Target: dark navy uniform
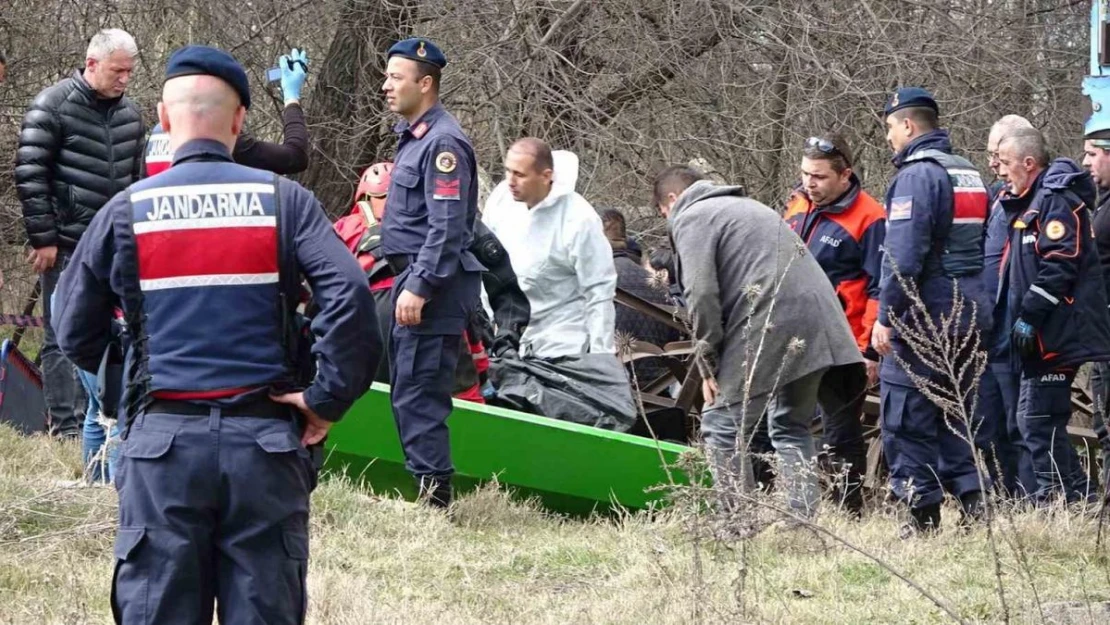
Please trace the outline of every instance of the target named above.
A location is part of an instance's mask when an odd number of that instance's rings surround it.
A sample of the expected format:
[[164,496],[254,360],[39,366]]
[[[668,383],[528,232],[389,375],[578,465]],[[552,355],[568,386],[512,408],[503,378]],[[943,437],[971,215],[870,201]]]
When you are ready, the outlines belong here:
[[1022,374],[1017,423],[1031,454],[1037,485],[1036,499],[1041,502],[1062,494],[1069,502],[1095,496],[1095,487],[1088,488],[1086,476],[1065,429],[1071,415],[1071,386],[1077,368],[1084,363],[1110,360],[1110,325],[1104,281],[1090,221],[1090,207],[1095,205],[1096,193],[1091,176],[1068,158],[1054,160],[1021,197],[1002,196],[1001,204],[1013,218],[1009,257],[1005,270],[1010,281],[1009,306],[1015,319],[1029,324],[1036,331],[1036,353],[1013,353]]
[[[295,292],[303,273],[322,311],[313,320],[317,374],[304,391],[305,402],[319,417],[336,422],[368,387],[381,347],[372,301],[357,263],[343,247],[314,196],[294,182],[233,163],[226,145],[199,138],[181,145],[169,170],[130,186],[97,213],[61,279],[55,323],[60,347],[80,369],[96,370],[109,338],[113,307],[121,305],[132,337],[127,353],[128,395],[125,430],[116,484],[120,497],[120,525],[116,543],[112,603],[116,623],[209,623],[216,603],[220,622],[243,624],[303,623],[306,606],[309,495],[316,482],[315,466],[301,441],[301,428],[292,408],[268,400],[269,393],[288,389],[293,375],[285,340],[291,308],[281,294]],[[246,93],[246,76],[230,56],[210,48],[187,47],[170,57],[167,78],[177,69],[219,76]]]
[[[438,103],[413,123],[403,121],[394,128],[400,135],[382,227],[382,249],[396,274],[392,295],[393,306],[404,289],[427,299],[419,326],[392,325],[389,347],[391,370],[391,401],[409,471],[415,475],[422,491],[434,505],[446,505],[450,499],[450,477],[453,473],[446,422],[452,406],[451,394],[463,331],[479,300],[482,265],[470,250],[477,211],[477,167],[473,148],[456,119]],[[434,44],[419,38],[398,42],[388,53],[442,66],[446,62]]]
[[[953,307],[953,279],[965,301],[965,317],[960,320],[960,330],[967,333],[976,323],[980,329],[990,328],[988,299],[982,285],[984,223],[988,212],[987,190],[977,171],[967,160],[954,156],[947,132],[938,128],[913,139],[893,159],[898,170],[886,194],[887,227],[878,323],[893,328],[892,317],[914,326],[913,301],[895,276],[895,270],[914,287],[933,319],[949,314]],[[919,391],[910,374],[952,385],[918,357],[896,331],[892,340],[894,355],[884,358],[880,369],[883,439],[895,494],[917,511],[938,510],[945,487],[958,496],[971,498],[982,489],[968,443],[948,427],[965,428],[954,419],[946,419],[942,411]],[[936,110],[936,103],[922,88],[901,89],[887,106],[886,115],[909,106],[928,106]],[[971,318],[972,303],[976,305],[979,318]],[[907,363],[911,371],[906,371],[900,361]]]
[[1016,216],[1005,210],[999,200],[1003,196],[1006,187],[996,184],[991,186],[992,207],[986,230],[984,249],[985,265],[983,275],[984,288],[990,299],[993,316],[991,332],[982,334],[989,356],[989,363],[980,385],[976,433],[977,442],[984,452],[987,466],[1004,491],[1014,496],[1022,497],[1032,494],[1037,489],[1030,456],[1016,421],[1020,387],[1020,369],[1013,366],[1011,355],[1010,332],[1014,322],[1008,303],[1009,281],[1005,273],[1004,260],[1008,255],[1011,226]]

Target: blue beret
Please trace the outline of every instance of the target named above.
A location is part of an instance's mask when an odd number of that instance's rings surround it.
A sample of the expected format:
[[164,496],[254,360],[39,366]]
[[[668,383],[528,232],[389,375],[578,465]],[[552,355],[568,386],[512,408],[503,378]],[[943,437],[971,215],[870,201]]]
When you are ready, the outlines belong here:
[[249,109],[251,101],[248,77],[240,64],[228,53],[218,49],[206,46],[190,45],[179,49],[172,53],[167,63],[165,75],[165,80],[190,75],[207,75],[219,78],[226,82],[237,92],[244,107]]
[[888,101],[884,107],[883,116],[885,117],[899,110],[914,107],[930,108],[939,115],[939,110],[936,102],[930,93],[925,89],[918,87],[907,87],[898,89]]
[[388,51],[387,58],[397,56],[431,64],[441,68],[446,66],[447,60],[442,51],[432,42],[423,38],[410,38],[395,43]]

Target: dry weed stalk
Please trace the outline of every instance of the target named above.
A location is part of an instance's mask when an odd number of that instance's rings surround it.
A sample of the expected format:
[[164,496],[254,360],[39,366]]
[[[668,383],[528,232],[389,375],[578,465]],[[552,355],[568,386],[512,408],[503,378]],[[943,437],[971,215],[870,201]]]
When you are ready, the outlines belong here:
[[989,356],[986,350],[981,348],[981,331],[976,322],[978,310],[977,303],[965,298],[956,279],[952,279],[952,307],[947,313],[935,314],[929,311],[916,286],[900,272],[894,259],[888,256],[893,275],[911,303],[908,322],[897,316],[890,317],[894,330],[909,347],[913,355],[932,372],[928,375],[918,374],[900,354],[894,353],[895,359],[922,395],[942,411],[944,426],[969,446],[983,497],[983,513],[993,564],[997,595],[1005,624],[1010,622],[1010,610],[1006,595],[1002,563],[995,534],[995,500],[987,483],[988,467],[976,442],[977,425],[973,416],[977,414],[980,381],[987,368]]

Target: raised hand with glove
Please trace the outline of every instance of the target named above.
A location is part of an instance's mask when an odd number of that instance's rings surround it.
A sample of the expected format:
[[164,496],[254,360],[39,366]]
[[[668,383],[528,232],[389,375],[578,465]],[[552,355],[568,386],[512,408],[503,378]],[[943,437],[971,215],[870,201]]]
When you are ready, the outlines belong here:
[[308,61],[306,52],[294,47],[288,55],[282,55],[278,61],[278,66],[281,71],[281,77],[280,81],[285,105],[299,101],[301,97],[301,92],[307,76],[307,67]]
[[1013,326],[1011,336],[1014,347],[1022,358],[1027,359],[1039,356],[1039,348],[1036,328],[1031,324],[1023,319],[1019,318]]

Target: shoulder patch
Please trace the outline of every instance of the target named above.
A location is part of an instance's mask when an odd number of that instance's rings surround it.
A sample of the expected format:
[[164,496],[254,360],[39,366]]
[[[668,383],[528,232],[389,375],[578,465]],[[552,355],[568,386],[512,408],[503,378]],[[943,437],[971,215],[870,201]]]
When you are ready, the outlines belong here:
[[908,220],[912,218],[913,200],[912,196],[893,197],[890,204],[888,220],[892,221]]
[[1066,233],[1066,227],[1060,220],[1051,220],[1046,224],[1044,232],[1048,239],[1055,241],[1063,238]]
[[438,200],[460,200],[460,181],[455,177],[436,175],[433,190],[433,199]]
[[454,153],[447,151],[443,151],[438,154],[435,159],[435,166],[438,171],[444,173],[451,173],[457,168],[457,158]]

